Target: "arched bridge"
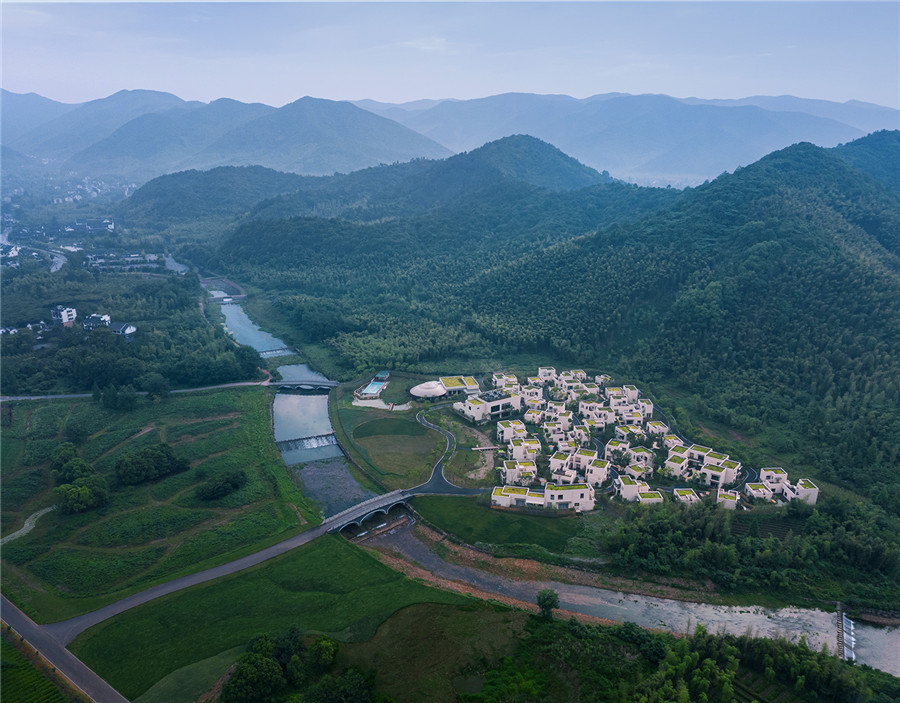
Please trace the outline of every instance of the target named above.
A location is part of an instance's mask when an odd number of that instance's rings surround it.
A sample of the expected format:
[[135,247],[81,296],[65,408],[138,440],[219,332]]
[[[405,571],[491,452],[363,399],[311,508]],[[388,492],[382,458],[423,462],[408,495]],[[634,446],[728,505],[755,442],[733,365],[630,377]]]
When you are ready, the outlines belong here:
[[396,490],[389,493],[374,497],[334,515],[324,520],[329,532],[337,532],[350,525],[360,525],[367,519],[379,513],[387,514],[389,510],[398,505],[404,504],[412,496],[406,490]]
[[328,380],[302,380],[300,381],[272,381],[266,385],[275,386],[280,389],[289,390],[311,391],[328,390],[339,385],[339,382]]

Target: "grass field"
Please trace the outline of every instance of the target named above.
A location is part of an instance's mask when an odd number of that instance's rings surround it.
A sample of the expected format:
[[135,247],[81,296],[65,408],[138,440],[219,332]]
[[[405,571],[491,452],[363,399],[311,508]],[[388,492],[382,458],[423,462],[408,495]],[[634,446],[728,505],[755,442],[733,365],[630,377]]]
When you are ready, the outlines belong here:
[[415,419],[415,409],[403,412],[352,406],[352,392],[348,386],[339,388],[330,401],[337,409],[332,414],[336,431],[351,458],[376,480],[388,490],[411,487],[426,481],[445,447],[445,440],[440,434],[417,423]]
[[[174,395],[155,403],[143,400],[132,413],[110,412],[87,399],[46,402],[16,402],[12,407],[12,423],[0,427],[4,458],[1,480],[3,534],[16,530],[31,513],[56,501],[48,464],[53,448],[68,437],[73,423],[84,436],[76,451],[107,479],[111,487],[110,502],[104,508],[70,516],[55,511],[42,517],[31,533],[3,546],[3,591],[38,622],[53,621],[91,610],[147,586],[252,552],[302,530],[294,505],[311,525],[317,521],[317,512],[292,483],[272,439],[270,412],[272,390],[253,387]],[[116,486],[114,471],[117,458],[163,440],[191,464],[187,471],[137,486]],[[199,501],[193,490],[206,481],[234,469],[244,470],[250,479],[242,489],[217,500]]]
[[[499,466],[499,456],[494,452],[488,452],[491,465],[487,470],[483,469],[482,463],[484,458],[481,452],[471,451],[471,447],[482,446],[491,446],[495,444],[493,437],[494,425],[490,424],[475,428],[447,408],[440,411],[428,413],[427,419],[453,434],[456,439],[457,447],[450,459],[444,463],[444,475],[455,485],[473,488],[488,488],[495,484],[495,467]],[[479,472],[483,475],[480,479]]]
[[245,645],[240,645],[208,658],[186,666],[174,671],[158,682],[136,699],[134,703],[192,703],[197,700],[214,685],[223,674],[238,658],[245,650]]
[[343,641],[363,641],[373,636],[379,625],[398,609],[417,603],[464,604],[471,601],[463,596],[426,587],[382,565],[375,557],[335,536],[325,536],[288,554],[235,575],[154,601],[103,623],[80,635],[69,648],[128,698],[135,699],[172,672],[246,643],[251,637],[264,632],[284,630],[293,623],[310,632],[323,632]]
[[418,496],[411,501],[412,506],[429,522],[471,544],[480,542],[500,545],[525,543],[539,545],[552,552],[563,553],[568,541],[578,533],[581,517],[547,517],[498,511],[477,502],[475,498],[432,496]]
[[[427,701],[431,703],[455,703],[457,695],[454,685],[469,680],[477,680],[486,669],[497,664],[502,657],[512,653],[529,615],[525,612],[483,603],[468,606],[449,606],[429,604],[412,605],[398,611],[381,626],[374,637],[364,642],[341,646],[336,664],[338,668],[356,666],[363,670],[376,669],[375,687],[380,693],[389,695],[402,703],[408,701]],[[439,642],[441,647],[424,645]]]

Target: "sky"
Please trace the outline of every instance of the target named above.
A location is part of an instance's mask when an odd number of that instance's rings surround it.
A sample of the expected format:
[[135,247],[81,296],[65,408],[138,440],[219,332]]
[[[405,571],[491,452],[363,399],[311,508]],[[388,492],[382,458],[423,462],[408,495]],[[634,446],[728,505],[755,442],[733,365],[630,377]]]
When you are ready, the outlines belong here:
[[183,2],[19,3],[2,0],[2,88],[19,93],[32,92],[70,104],[104,97],[122,89],[150,89],[173,93],[184,99],[207,102],[221,97],[280,106],[305,95],[336,100],[372,99],[390,103],[427,98],[474,98],[507,92],[559,93],[581,98],[600,93],[662,93],[678,97],[723,98],[784,94],[843,102],[854,99],[900,108],[900,2],[723,2],[365,2],[187,3]]

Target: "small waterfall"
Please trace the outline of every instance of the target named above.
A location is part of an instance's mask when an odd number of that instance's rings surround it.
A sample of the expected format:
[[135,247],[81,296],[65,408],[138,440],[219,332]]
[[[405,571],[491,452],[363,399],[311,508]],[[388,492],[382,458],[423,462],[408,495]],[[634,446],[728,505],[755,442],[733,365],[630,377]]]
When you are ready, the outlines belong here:
[[302,438],[298,438],[276,442],[278,449],[282,452],[303,449],[311,449],[333,445],[337,445],[336,437],[332,434],[326,434]]

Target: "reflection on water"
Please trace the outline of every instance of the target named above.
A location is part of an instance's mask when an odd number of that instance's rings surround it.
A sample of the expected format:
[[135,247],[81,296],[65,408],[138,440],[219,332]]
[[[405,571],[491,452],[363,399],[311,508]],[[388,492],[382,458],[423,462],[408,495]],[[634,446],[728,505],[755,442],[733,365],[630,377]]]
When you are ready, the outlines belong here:
[[328,397],[324,395],[301,395],[286,393],[278,393],[275,398],[273,407],[274,427],[274,433],[276,442],[301,438],[332,434],[333,430],[328,414]]
[[286,346],[284,342],[263,331],[255,324],[249,318],[241,305],[233,304],[225,304],[220,307],[226,319],[225,328],[240,344],[250,346],[260,352],[282,348]]
[[307,364],[295,364],[291,365],[283,365],[278,367],[278,370],[281,374],[284,381],[328,381],[327,377],[322,374],[312,370]]

